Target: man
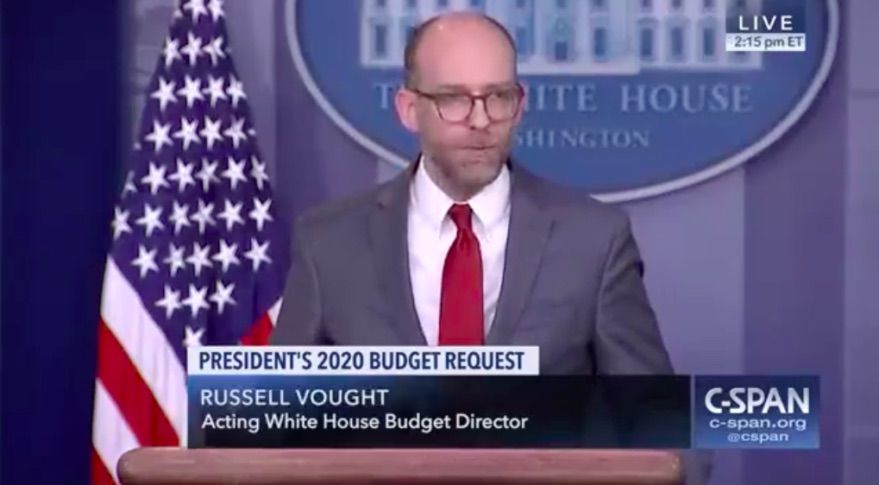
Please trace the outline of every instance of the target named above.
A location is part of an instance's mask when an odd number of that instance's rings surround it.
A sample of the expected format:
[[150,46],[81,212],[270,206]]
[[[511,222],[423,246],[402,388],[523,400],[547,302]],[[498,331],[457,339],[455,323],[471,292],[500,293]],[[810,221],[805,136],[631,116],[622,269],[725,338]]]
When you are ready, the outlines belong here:
[[513,133],[522,118],[526,94],[517,80],[515,47],[508,33],[495,21],[477,14],[453,13],[432,19],[418,28],[406,49],[406,81],[395,97],[396,111],[404,127],[419,136],[422,153],[410,169],[369,194],[312,211],[301,218],[295,228],[294,261],[272,343],[284,345],[332,344],[345,345],[539,345],[542,374],[671,374],[672,369],[642,282],[642,263],[626,216],[621,211],[594,201],[585,194],[544,182],[509,160]]

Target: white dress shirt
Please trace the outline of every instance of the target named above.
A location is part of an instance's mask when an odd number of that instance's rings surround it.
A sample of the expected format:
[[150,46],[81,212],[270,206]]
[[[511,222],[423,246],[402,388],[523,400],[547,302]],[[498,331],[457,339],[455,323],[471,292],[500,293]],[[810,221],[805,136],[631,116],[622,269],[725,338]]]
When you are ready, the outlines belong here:
[[449,208],[456,202],[469,204],[473,211],[472,227],[480,246],[483,275],[483,302],[484,330],[487,335],[496,311],[501,288],[510,216],[510,173],[505,165],[496,179],[467,201],[454,201],[437,186],[426,171],[422,160],[411,182],[407,232],[410,276],[415,307],[422,331],[429,346],[438,344],[440,303],[443,268],[447,254],[457,234],[457,228],[448,215]]

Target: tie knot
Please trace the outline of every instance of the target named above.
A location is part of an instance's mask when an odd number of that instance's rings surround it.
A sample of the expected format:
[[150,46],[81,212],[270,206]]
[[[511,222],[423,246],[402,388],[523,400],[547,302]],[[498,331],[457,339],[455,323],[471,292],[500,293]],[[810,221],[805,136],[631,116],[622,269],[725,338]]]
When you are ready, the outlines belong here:
[[459,230],[464,230],[471,231],[471,220],[472,210],[469,204],[453,204],[449,210],[449,215]]

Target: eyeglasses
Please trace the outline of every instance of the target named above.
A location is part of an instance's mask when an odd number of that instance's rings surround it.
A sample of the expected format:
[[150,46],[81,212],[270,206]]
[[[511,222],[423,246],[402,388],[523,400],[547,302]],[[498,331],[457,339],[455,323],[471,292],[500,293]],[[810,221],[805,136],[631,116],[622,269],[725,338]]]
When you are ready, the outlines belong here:
[[413,88],[408,89],[420,96],[432,101],[440,118],[447,122],[454,123],[460,123],[468,119],[471,115],[477,100],[481,100],[488,117],[492,122],[500,122],[512,119],[517,113],[523,94],[521,87],[517,86],[511,88],[478,95],[463,93],[429,93]]

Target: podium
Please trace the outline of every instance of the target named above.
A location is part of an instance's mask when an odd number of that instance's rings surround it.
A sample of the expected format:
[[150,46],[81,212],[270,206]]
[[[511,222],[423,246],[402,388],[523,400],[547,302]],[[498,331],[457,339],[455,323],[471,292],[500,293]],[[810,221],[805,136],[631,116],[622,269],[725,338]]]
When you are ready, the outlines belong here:
[[676,453],[664,451],[617,450],[445,449],[217,449],[142,448],[125,453],[118,464],[118,474],[122,484],[129,485],[275,484],[322,484],[326,485],[379,484],[433,485],[452,484],[642,485],[684,485],[682,462]]

